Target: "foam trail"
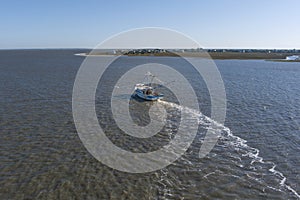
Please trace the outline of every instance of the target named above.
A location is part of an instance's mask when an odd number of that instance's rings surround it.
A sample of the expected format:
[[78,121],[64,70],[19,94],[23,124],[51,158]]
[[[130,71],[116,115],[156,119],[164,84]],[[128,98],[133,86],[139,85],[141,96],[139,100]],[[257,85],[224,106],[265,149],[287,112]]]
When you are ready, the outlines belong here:
[[[252,159],[250,163],[251,165],[255,163],[269,164],[273,165],[272,166],[269,170],[273,175],[278,176],[281,178],[280,183],[279,183],[281,187],[285,188],[291,192],[299,199],[300,199],[300,195],[290,186],[286,183],[287,178],[279,171],[274,168],[276,168],[276,164],[270,161],[266,162],[264,160],[260,155],[259,157],[259,149],[254,148],[248,145],[246,140],[232,134],[230,129],[222,124],[219,123],[215,121],[209,117],[193,109],[179,105],[175,103],[160,100],[157,101],[167,106],[173,107],[181,111],[181,112],[185,112],[190,114],[196,117],[198,117],[198,121],[199,125],[204,125],[207,129],[211,127],[224,131],[226,135],[222,135],[222,137],[232,138],[231,145],[238,147],[247,148],[248,152],[244,154],[242,154],[242,156],[246,156]],[[277,189],[271,186],[266,186],[272,189],[276,190],[278,191],[282,191],[279,189]]]

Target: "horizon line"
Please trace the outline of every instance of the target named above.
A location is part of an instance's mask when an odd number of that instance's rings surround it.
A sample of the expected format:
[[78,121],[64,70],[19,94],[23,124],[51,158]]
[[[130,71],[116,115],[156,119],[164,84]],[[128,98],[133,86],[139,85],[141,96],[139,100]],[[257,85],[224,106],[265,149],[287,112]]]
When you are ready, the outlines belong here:
[[[256,48],[244,47],[235,47],[237,48],[231,47],[209,47],[203,48],[205,47],[200,47],[198,48],[173,48],[176,49],[197,49],[212,50],[210,49],[224,50],[228,49],[229,50],[300,50],[300,48],[264,48],[260,47]],[[91,50],[96,49],[98,48],[84,47],[37,47],[19,48],[1,48],[0,46],[0,50],[61,50],[82,49]],[[122,48],[119,49],[117,48],[113,49],[106,49],[109,50],[122,50]],[[139,48],[142,49],[156,49],[154,48]],[[132,48],[128,48],[128,50],[130,49]],[[157,49],[161,49],[163,48],[159,48]],[[167,47],[166,49],[168,49]]]

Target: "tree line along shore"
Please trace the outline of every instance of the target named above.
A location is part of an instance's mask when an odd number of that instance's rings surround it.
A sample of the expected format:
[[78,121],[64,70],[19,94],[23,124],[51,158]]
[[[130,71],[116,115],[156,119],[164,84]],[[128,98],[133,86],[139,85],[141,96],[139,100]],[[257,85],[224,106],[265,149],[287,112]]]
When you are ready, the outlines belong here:
[[[145,49],[146,50],[131,50],[127,51],[123,50],[113,51],[91,51],[93,52],[82,54],[88,56],[106,55],[110,55],[141,56],[155,56],[178,57],[198,57],[202,58],[223,59],[256,59],[271,60],[284,61],[291,62],[291,60],[286,60],[288,56],[296,55],[300,54],[299,50],[294,51],[285,50],[279,51],[281,50],[265,51],[261,50],[255,51],[256,50],[242,51],[220,51],[222,50],[214,51],[207,50],[205,51],[190,51],[178,50],[174,51],[157,49],[153,50],[149,50]],[[300,62],[300,60],[292,60],[294,62]]]

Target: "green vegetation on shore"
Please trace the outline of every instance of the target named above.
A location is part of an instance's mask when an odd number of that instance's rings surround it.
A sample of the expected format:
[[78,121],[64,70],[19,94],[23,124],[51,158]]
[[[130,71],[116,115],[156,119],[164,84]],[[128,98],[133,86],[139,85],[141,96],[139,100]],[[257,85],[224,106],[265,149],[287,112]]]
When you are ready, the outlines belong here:
[[157,49],[139,49],[139,50],[105,51],[93,51],[84,55],[92,56],[103,55],[103,56],[108,55],[121,56],[119,55],[132,56],[151,56],[182,57],[198,57],[202,58],[223,59],[259,59],[272,61],[291,62],[299,62],[299,60],[284,60],[288,56],[294,55],[296,53],[285,50],[280,51],[280,50],[267,51],[259,50],[246,50],[248,51],[234,50],[229,51],[221,50],[216,51],[206,50],[195,51],[175,50],[176,51]]

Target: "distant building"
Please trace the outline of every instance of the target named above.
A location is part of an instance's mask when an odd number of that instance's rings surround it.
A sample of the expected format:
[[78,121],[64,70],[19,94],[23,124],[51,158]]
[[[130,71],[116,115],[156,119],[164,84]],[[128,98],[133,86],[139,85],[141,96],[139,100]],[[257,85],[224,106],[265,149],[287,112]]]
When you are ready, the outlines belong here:
[[300,60],[300,56],[298,55],[293,55],[292,56],[288,56],[287,55],[286,60]]

